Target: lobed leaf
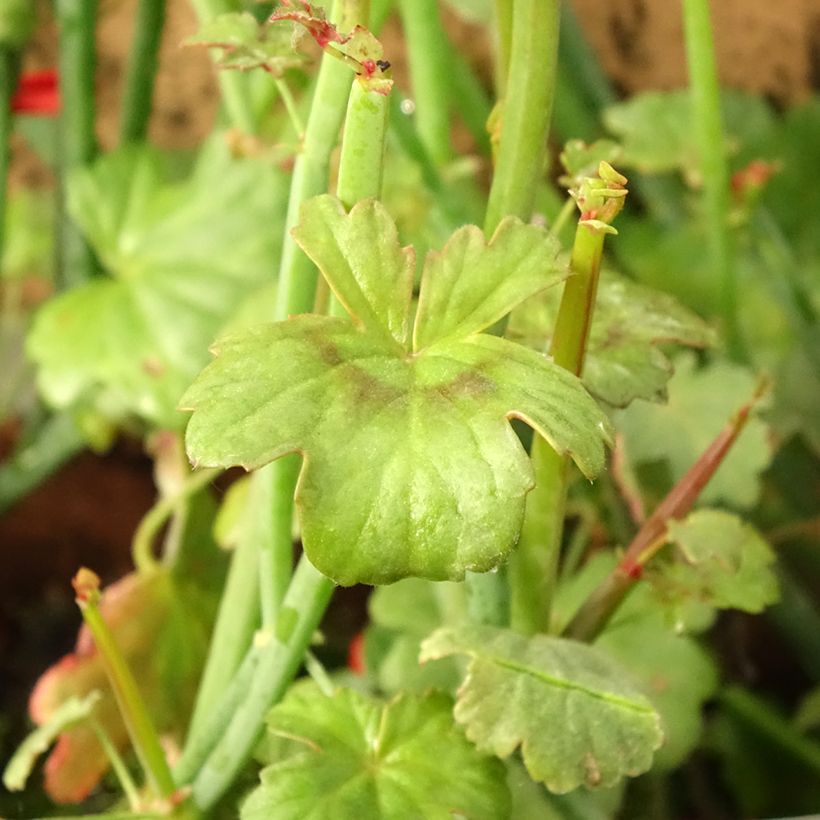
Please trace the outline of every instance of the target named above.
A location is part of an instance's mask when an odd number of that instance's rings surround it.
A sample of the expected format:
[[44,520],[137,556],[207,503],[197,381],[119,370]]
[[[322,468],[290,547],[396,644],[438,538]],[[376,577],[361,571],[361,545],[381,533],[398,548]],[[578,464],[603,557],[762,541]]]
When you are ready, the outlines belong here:
[[564,280],[570,271],[556,260],[560,246],[557,240],[541,229],[523,223],[515,217],[506,217],[487,243],[482,231],[475,226],[465,226],[456,231],[440,252],[430,251],[425,261],[414,331],[414,350],[422,349],[435,342],[461,337],[482,331],[501,319],[525,299]]
[[505,758],[521,746],[524,763],[530,775],[558,794],[570,791],[580,786],[609,787],[625,775],[633,776],[648,770],[662,738],[657,713],[617,664],[596,648],[569,640],[539,635],[527,637],[512,631],[480,626],[438,630],[422,644],[421,661],[466,653],[471,659],[467,676],[458,693],[454,715],[466,728],[467,737],[480,748]]
[[498,337],[474,336],[460,342],[438,344],[414,356],[400,356],[383,335],[363,334],[345,319],[303,316],[229,337],[219,344],[217,357],[182,398],[183,406],[195,410],[187,431],[187,450],[195,463],[255,468],[294,450],[305,455],[296,495],[304,546],[312,564],[339,583],[387,583],[409,575],[439,580],[459,580],[467,570],[485,571],[501,563],[517,541],[523,515],[524,497],[534,481],[529,460],[507,420],[515,415],[530,424],[560,452],[570,454],[589,476],[603,467],[603,442],[608,436],[608,421],[572,375],[535,353]]
[[446,695],[402,696],[384,704],[347,688],[327,697],[312,683],[294,687],[284,700],[269,713],[268,731],[284,739],[276,747],[279,759],[261,772],[261,784],[242,805],[241,820],[303,820],[331,818],[378,818],[448,820],[455,815],[478,820],[508,816],[510,799],[503,765],[478,753],[452,722],[450,699]]
[[206,146],[191,177],[184,183],[169,183],[160,154],[140,146],[115,151],[73,176],[69,188],[70,211],[112,276],[99,278],[51,300],[38,314],[28,340],[28,353],[38,366],[39,389],[51,404],[61,408],[91,404],[114,422],[133,415],[152,425],[179,429],[185,419],[176,409],[178,398],[207,359],[207,346],[243,300],[260,285],[277,258],[279,243],[267,226],[280,215],[284,203],[285,181],[270,167],[251,160],[233,160],[219,138]]
[[[673,373],[672,364],[660,348],[663,343],[675,343],[695,347],[704,347],[714,343],[715,335],[712,329],[695,314],[667,294],[641,286],[610,271],[604,271],[601,276],[582,378],[587,389],[599,399],[615,407],[625,407],[637,398],[656,401],[666,399],[666,386]],[[557,315],[560,298],[556,291],[549,290],[528,301],[514,312],[508,331],[510,337],[538,350],[547,350]]]
[[[698,370],[693,355],[680,355],[675,362],[676,372],[669,384],[669,402],[663,406],[637,402],[618,415],[616,422],[626,441],[626,452],[635,463],[660,462],[668,463],[673,483],[681,478],[718,433],[743,400],[754,393],[756,384],[754,376],[745,368],[725,362],[716,362]],[[741,507],[753,506],[760,492],[759,476],[771,461],[771,447],[768,440],[766,425],[758,418],[752,418],[726,458],[700,495],[700,501],[708,503],[720,500]]]
[[703,509],[694,512],[682,521],[669,521],[668,526],[669,539],[678,547],[679,560],[659,564],[657,571],[660,577],[655,580],[668,595],[692,597],[719,608],[733,608],[756,613],[778,600],[778,586],[775,574],[770,567],[776,558],[770,547],[754,528],[733,514],[718,510]]

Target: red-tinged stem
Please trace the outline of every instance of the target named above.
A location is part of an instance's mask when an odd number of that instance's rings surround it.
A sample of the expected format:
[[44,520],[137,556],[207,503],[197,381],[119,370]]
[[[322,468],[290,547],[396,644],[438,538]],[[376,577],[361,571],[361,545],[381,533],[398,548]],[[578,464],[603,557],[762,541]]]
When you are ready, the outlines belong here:
[[600,633],[641,576],[645,565],[666,543],[668,521],[681,518],[688,513],[698,496],[725,458],[747,423],[752,409],[766,390],[762,383],[752,399],[739,410],[693,465],[661,502],[641,528],[612,572],[589,597],[565,630],[566,637],[590,641]]

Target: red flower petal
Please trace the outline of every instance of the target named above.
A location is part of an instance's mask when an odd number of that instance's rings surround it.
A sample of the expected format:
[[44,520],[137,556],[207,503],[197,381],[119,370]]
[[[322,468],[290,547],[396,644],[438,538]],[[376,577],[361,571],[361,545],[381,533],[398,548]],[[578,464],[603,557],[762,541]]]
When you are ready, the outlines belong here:
[[50,69],[48,70],[29,72],[21,76],[17,89],[12,99],[11,106],[12,112],[47,116],[56,116],[60,109],[60,102],[58,76],[56,70]]

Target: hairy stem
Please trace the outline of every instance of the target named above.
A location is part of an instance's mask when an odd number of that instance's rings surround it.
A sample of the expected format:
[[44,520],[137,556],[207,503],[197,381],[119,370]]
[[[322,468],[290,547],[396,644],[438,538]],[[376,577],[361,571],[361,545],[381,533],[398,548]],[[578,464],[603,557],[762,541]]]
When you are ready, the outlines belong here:
[[[57,0],[55,8],[59,34],[59,71],[61,95],[59,177],[60,191],[64,192],[68,175],[76,168],[89,164],[96,156],[94,81],[95,57],[96,52],[94,35],[97,12],[97,0]],[[64,196],[61,196],[57,277],[59,286],[72,286],[86,281],[96,273],[97,265],[93,253],[78,229],[66,214]]]
[[708,0],[683,0],[683,12],[686,52],[689,71],[692,105],[692,121],[699,151],[703,188],[703,202],[707,224],[708,249],[715,278],[724,328],[730,353],[736,359],[743,359],[743,347],[738,323],[737,278],[729,226],[730,194],[726,144],[720,109],[720,96],[710,15]]
[[158,55],[165,16],[166,4],[165,0],[139,0],[134,32],[124,88],[120,124],[120,140],[122,144],[133,142],[141,142],[145,140],[152,108],[152,99],[158,62]]
[[132,744],[149,783],[157,796],[168,797],[174,792],[175,786],[157,733],[135,680],[120,650],[99,609],[99,579],[91,570],[81,569],[73,580],[77,603],[82,612],[83,618],[91,633],[100,656]]
[[526,221],[531,217],[536,190],[542,175],[554,92],[558,44],[560,0],[513,0],[512,41],[515,45],[509,56],[508,79],[502,105],[500,140],[484,226],[485,233],[491,234],[505,215],[513,214]]

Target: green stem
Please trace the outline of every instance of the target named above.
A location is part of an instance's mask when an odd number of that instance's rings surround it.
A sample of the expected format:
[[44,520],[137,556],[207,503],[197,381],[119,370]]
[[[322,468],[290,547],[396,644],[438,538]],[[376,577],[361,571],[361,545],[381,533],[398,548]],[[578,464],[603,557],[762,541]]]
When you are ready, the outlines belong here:
[[[527,498],[525,515],[520,542],[510,561],[509,572],[512,595],[511,619],[514,627],[527,633],[549,630],[552,599],[557,581],[563,531],[569,471],[569,459],[557,453],[540,436],[533,440],[532,459],[536,485]],[[555,363],[578,376],[581,374],[595,302],[605,235],[603,231],[580,223],[577,228],[570,266],[573,275],[566,281],[550,349]]]
[[429,153],[437,164],[444,164],[452,158],[452,147],[450,137],[450,107],[452,91],[451,78],[453,73],[450,52],[452,48],[442,27],[437,0],[398,0],[406,43],[414,98],[416,103],[415,114],[418,132]]
[[297,137],[301,141],[304,137],[305,127],[303,123],[295,101],[288,85],[284,80],[277,78],[275,84]]
[[132,557],[135,567],[142,571],[148,571],[157,567],[158,562],[153,553],[153,545],[156,535],[179,506],[181,502],[213,481],[222,471],[217,468],[209,468],[194,473],[187,478],[177,494],[160,498],[142,519],[135,533],[132,543]]
[[108,735],[103,725],[96,719],[91,717],[90,724],[111,765],[112,770],[129,803],[129,807],[132,812],[138,812],[141,804],[139,791],[122,757]]
[[124,87],[120,126],[120,140],[122,144],[145,141],[152,108],[152,99],[158,63],[158,56],[166,9],[166,0],[139,0],[132,44]]
[[495,169],[484,226],[485,233],[491,234],[505,215],[513,214],[526,221],[531,215],[536,191],[542,176],[554,90],[558,44],[560,0],[513,0],[512,41],[515,45],[509,57],[509,78],[503,103],[500,138]]
[[80,569],[73,582],[77,595],[76,600],[96,645],[132,744],[150,785],[158,797],[169,797],[176,789],[157,733],[136,682],[99,609],[99,580],[90,570]]
[[495,75],[497,96],[500,100],[505,94],[510,63],[510,57],[512,49],[513,27],[513,6],[514,0],[495,0],[495,20],[497,35],[496,73]]
[[192,795],[197,806],[206,810],[212,807],[230,786],[245,764],[263,729],[265,714],[281,698],[301,664],[312,637],[322,618],[334,587],[333,582],[317,572],[304,556],[298,566],[282,606],[282,611],[275,635],[265,634],[268,644],[255,650],[258,655],[250,686],[243,694],[229,718],[227,727],[200,767],[192,785]]
[[337,185],[337,195],[347,209],[364,199],[380,196],[382,185],[384,149],[390,97],[374,92],[365,90],[361,83],[355,81],[350,91]]
[[227,579],[220,600],[219,610],[211,639],[211,647],[199,685],[195,704],[188,731],[189,736],[200,735],[212,712],[233,679],[250,645],[253,634],[259,623],[259,597],[252,592],[258,583],[259,565],[259,554],[252,528],[246,527],[233,553]]
[[820,744],[810,738],[800,735],[777,711],[764,701],[740,687],[729,687],[720,694],[719,700],[726,711],[764,737],[794,760],[800,762],[820,776]]
[[729,224],[730,194],[726,144],[720,109],[720,96],[708,0],[683,0],[683,13],[686,50],[691,89],[693,128],[697,140],[703,184],[703,201],[707,223],[707,238],[712,267],[717,281],[718,299],[730,354],[737,359],[742,359],[744,355],[738,322],[737,281]]
[[[95,57],[95,24],[97,13],[97,0],[56,0],[56,17],[59,30],[59,68],[61,103],[60,126],[60,188],[64,192],[68,176],[74,169],[91,163],[96,155],[94,83]],[[96,259],[81,233],[65,213],[64,197],[61,196],[61,208],[58,277],[58,285],[72,286],[88,280],[96,271]]]
[[[236,128],[248,134],[254,134],[258,128],[250,86],[252,76],[233,71],[218,71],[217,77],[224,106],[230,123]],[[220,15],[237,10],[233,4],[224,0],[191,0],[200,26]]]
[[475,141],[479,153],[485,156],[491,156],[491,147],[487,125],[492,109],[490,98],[465,56],[459,52],[452,52],[451,57],[451,94],[455,108]]

